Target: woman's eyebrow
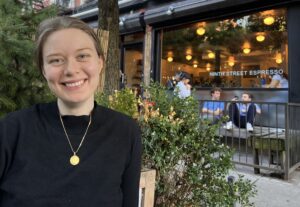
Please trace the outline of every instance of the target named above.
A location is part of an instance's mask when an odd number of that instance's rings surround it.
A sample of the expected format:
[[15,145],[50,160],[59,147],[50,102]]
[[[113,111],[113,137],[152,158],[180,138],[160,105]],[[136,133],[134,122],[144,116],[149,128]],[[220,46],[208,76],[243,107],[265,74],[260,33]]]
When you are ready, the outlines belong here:
[[46,54],[46,58],[48,58],[54,56],[61,56],[63,54],[59,53],[51,53],[47,55]]
[[93,49],[88,47],[86,48],[82,48],[75,50],[78,51],[87,50],[91,50]]

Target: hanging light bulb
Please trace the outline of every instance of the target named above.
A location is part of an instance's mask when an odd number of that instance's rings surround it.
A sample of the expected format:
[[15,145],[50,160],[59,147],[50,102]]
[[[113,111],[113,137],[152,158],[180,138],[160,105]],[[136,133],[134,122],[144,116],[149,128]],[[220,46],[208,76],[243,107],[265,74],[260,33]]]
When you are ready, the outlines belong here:
[[206,31],[204,27],[200,26],[202,27],[199,27],[196,31],[197,34],[201,36],[205,34]]
[[248,54],[252,51],[251,50],[250,48],[244,48],[243,51],[243,53]]
[[234,56],[229,56],[228,61],[228,65],[232,67],[233,66],[235,65],[235,61]]
[[249,44],[249,42],[245,42],[243,46],[243,53],[248,54],[251,52],[250,42]]
[[206,70],[209,71],[211,70],[211,65],[212,64],[208,63],[206,65]]
[[233,67],[235,63],[233,62],[228,62],[228,65],[232,67],[232,65]]
[[168,63],[169,62],[173,62],[173,56],[172,58],[171,56],[167,58]]
[[275,57],[275,60],[277,64],[281,64],[283,60],[282,61],[282,57],[281,53],[277,53]]
[[283,63],[282,62],[282,59],[276,59],[276,63],[279,64]]
[[265,17],[263,21],[264,23],[264,24],[268,25],[272,25],[275,21],[274,17],[272,16],[269,16]]
[[188,61],[192,59],[192,55],[188,54],[187,56],[186,54],[186,60],[188,60]]
[[193,67],[196,68],[198,67],[198,62],[199,61],[195,60],[193,62]]
[[211,59],[215,58],[215,53],[211,52],[209,52],[208,55],[209,58]]
[[265,40],[265,36],[263,34],[259,34],[256,36],[256,40],[259,42],[263,42]]

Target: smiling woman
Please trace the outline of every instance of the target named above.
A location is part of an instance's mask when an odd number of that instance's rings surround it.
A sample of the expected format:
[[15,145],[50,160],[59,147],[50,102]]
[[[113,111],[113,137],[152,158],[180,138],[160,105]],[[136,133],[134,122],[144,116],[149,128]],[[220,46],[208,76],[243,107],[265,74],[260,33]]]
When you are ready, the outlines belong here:
[[[44,44],[43,51],[43,74],[47,81],[50,89],[53,91],[58,98],[58,104],[63,110],[67,110],[71,107],[67,107],[64,105],[76,105],[77,114],[78,113],[82,112],[88,115],[94,104],[94,93],[97,88],[99,81],[99,77],[103,64],[102,56],[98,56],[97,52],[91,37],[81,30],[72,28],[60,30],[55,32],[48,37]],[[61,111],[62,114],[70,113],[67,111]],[[66,45],[70,45],[67,48]]]
[[45,104],[38,104],[30,108],[8,114],[4,119],[0,120],[0,206],[20,206],[24,207],[41,206],[79,206],[132,207],[138,206],[138,196],[141,155],[141,149],[140,130],[134,120],[122,114],[97,105],[94,100],[94,94],[99,82],[99,77],[103,64],[103,58],[99,41],[95,33],[83,22],[77,19],[69,17],[58,17],[41,22],[37,35],[37,64],[50,89],[57,98],[56,102]]

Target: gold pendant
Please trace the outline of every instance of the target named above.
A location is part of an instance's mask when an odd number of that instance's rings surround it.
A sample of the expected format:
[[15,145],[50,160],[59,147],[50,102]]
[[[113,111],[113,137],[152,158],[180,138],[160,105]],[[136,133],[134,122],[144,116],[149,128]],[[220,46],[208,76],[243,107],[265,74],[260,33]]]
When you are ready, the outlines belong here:
[[79,164],[80,160],[80,159],[75,153],[70,159],[70,161],[71,165],[75,165],[74,166]]

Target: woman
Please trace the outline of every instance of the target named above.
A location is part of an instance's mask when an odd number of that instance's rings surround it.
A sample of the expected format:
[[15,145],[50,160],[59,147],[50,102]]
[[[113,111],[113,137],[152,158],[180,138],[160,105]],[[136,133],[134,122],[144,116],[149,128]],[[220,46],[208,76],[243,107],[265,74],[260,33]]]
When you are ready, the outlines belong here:
[[13,206],[28,207],[62,206],[115,207],[138,207],[138,189],[140,172],[141,150],[140,132],[136,123],[129,117],[100,106],[94,102],[94,94],[99,82],[99,75],[103,66],[103,57],[97,36],[85,23],[77,19],[69,17],[58,17],[41,22],[37,35],[37,64],[49,87],[58,100],[48,104],[38,104],[30,108],[8,114],[0,123],[0,206],[7,207]]

